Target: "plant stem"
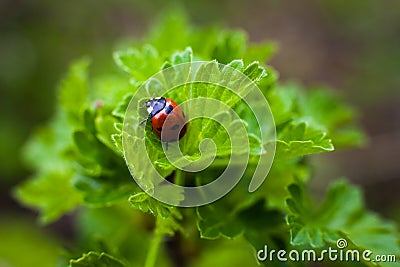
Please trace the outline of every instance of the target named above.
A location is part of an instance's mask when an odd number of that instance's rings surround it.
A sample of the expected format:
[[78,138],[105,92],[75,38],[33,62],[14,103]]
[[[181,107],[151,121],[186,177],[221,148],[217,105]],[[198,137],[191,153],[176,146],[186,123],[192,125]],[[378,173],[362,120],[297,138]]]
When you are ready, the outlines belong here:
[[175,172],[175,176],[174,183],[177,185],[184,185],[185,172],[180,170],[176,170]]
[[154,267],[156,261],[159,248],[161,244],[163,238],[163,234],[156,230],[159,226],[160,222],[158,216],[156,219],[156,226],[154,230],[154,234],[150,243],[149,250],[146,257],[145,264],[144,266],[147,267]]

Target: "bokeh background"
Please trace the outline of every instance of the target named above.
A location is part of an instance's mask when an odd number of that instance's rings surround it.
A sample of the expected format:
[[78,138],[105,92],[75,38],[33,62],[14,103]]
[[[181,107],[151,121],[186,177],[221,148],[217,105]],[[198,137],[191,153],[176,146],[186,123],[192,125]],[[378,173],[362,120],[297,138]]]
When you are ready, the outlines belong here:
[[[112,64],[112,52],[121,40],[139,38],[148,31],[155,19],[176,6],[182,7],[194,25],[201,26],[219,24],[231,28],[240,28],[248,32],[250,40],[254,42],[269,40],[276,42],[279,50],[270,63],[278,70],[282,81],[297,81],[308,86],[324,84],[336,90],[359,111],[359,122],[368,135],[368,141],[364,148],[351,149],[311,157],[315,164],[315,176],[310,189],[321,195],[329,181],[344,176],[364,188],[368,207],[392,220],[400,221],[400,97],[400,1],[396,0],[301,0],[297,1],[263,0],[250,1],[240,0],[163,1],[117,0],[113,1],[79,0],[62,1],[48,0],[0,0],[0,259],[4,258],[18,266],[46,266],[33,264],[35,259],[41,259],[40,250],[34,249],[39,245],[48,251],[47,256],[58,251],[59,243],[72,241],[74,233],[70,218],[66,217],[50,226],[40,227],[36,224],[36,213],[22,207],[12,198],[12,189],[29,176],[30,171],[24,167],[21,157],[21,148],[32,130],[52,116],[58,82],[72,60],[87,55],[93,59],[93,72],[109,69]],[[33,255],[26,263],[19,254],[29,252]],[[0,260],[0,267],[9,266]]]

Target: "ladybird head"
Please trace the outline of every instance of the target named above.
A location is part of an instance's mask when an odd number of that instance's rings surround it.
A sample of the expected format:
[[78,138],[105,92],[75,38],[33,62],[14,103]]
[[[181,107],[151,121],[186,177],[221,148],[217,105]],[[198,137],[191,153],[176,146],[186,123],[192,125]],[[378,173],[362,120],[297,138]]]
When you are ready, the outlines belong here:
[[162,110],[163,110],[166,104],[166,99],[163,97],[158,97],[156,98],[150,98],[146,103],[146,107],[150,117],[152,117]]

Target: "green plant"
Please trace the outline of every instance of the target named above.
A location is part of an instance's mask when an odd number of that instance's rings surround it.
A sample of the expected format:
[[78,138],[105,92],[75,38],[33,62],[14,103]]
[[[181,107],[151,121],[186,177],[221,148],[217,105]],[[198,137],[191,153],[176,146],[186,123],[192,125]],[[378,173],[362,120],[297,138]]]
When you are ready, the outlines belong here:
[[[66,258],[76,258],[69,262],[70,266],[158,266],[223,266],[256,265],[255,254],[267,244],[270,249],[314,248],[320,250],[328,246],[335,246],[338,238],[345,238],[353,249],[361,250],[370,249],[376,254],[400,254],[399,237],[393,224],[366,210],[359,189],[340,179],[329,188],[325,199],[320,206],[304,189],[312,174],[312,166],[305,156],[361,144],[364,137],[354,123],[354,111],[343,103],[334,93],[323,87],[304,90],[299,84],[282,84],[277,81],[278,76],[276,70],[257,62],[266,62],[274,52],[275,47],[272,43],[249,44],[245,32],[210,28],[201,30],[190,28],[182,16],[174,16],[164,21],[143,40],[124,45],[114,56],[117,66],[127,73],[111,71],[101,75],[89,75],[89,59],[75,61],[60,86],[57,109],[51,122],[37,130],[27,145],[24,153],[26,160],[36,171],[35,176],[17,188],[16,196],[22,203],[39,210],[41,223],[50,223],[75,209],[79,243],[68,251]],[[267,144],[261,142],[254,128],[254,119],[239,100],[223,100],[240,115],[252,137],[250,141],[251,153],[250,162],[241,181],[228,195],[212,204],[195,208],[178,208],[161,203],[145,194],[134,182],[124,161],[122,142],[122,125],[127,107],[132,95],[146,79],[163,68],[194,60],[212,60],[233,66],[256,83],[268,101],[275,119],[277,135],[275,161],[267,178],[257,191],[250,194],[247,190],[255,163]],[[174,178],[176,183],[206,183],[225,168],[227,153],[224,149],[225,135],[212,133],[214,125],[197,120],[187,137],[195,149],[185,149],[186,156],[194,158],[199,156],[197,149],[200,140],[193,134],[201,130],[204,136],[210,135],[219,147],[217,161],[211,168],[196,174],[190,174],[175,169],[163,156],[160,143],[148,125],[145,138],[151,149],[151,158],[158,171],[165,177]],[[171,92],[178,103],[185,99],[185,94],[177,90]],[[197,92],[215,92],[204,85],[198,85]],[[297,263],[288,261],[279,264],[291,266]],[[247,243],[251,244],[255,250],[248,252]],[[381,266],[397,266],[396,263],[386,263]],[[146,173],[137,173],[141,178],[146,179]],[[361,262],[367,266],[371,262]]]

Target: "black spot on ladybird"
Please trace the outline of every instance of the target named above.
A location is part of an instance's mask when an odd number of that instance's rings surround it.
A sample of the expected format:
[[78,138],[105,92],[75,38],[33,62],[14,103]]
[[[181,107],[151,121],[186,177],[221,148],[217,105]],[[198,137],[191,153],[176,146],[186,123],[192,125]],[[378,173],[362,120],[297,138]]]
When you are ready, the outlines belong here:
[[165,113],[168,114],[170,114],[172,112],[173,108],[173,106],[172,105],[168,105],[165,109]]
[[176,123],[174,126],[169,129],[173,130],[177,130],[179,127],[178,123],[177,125]]

